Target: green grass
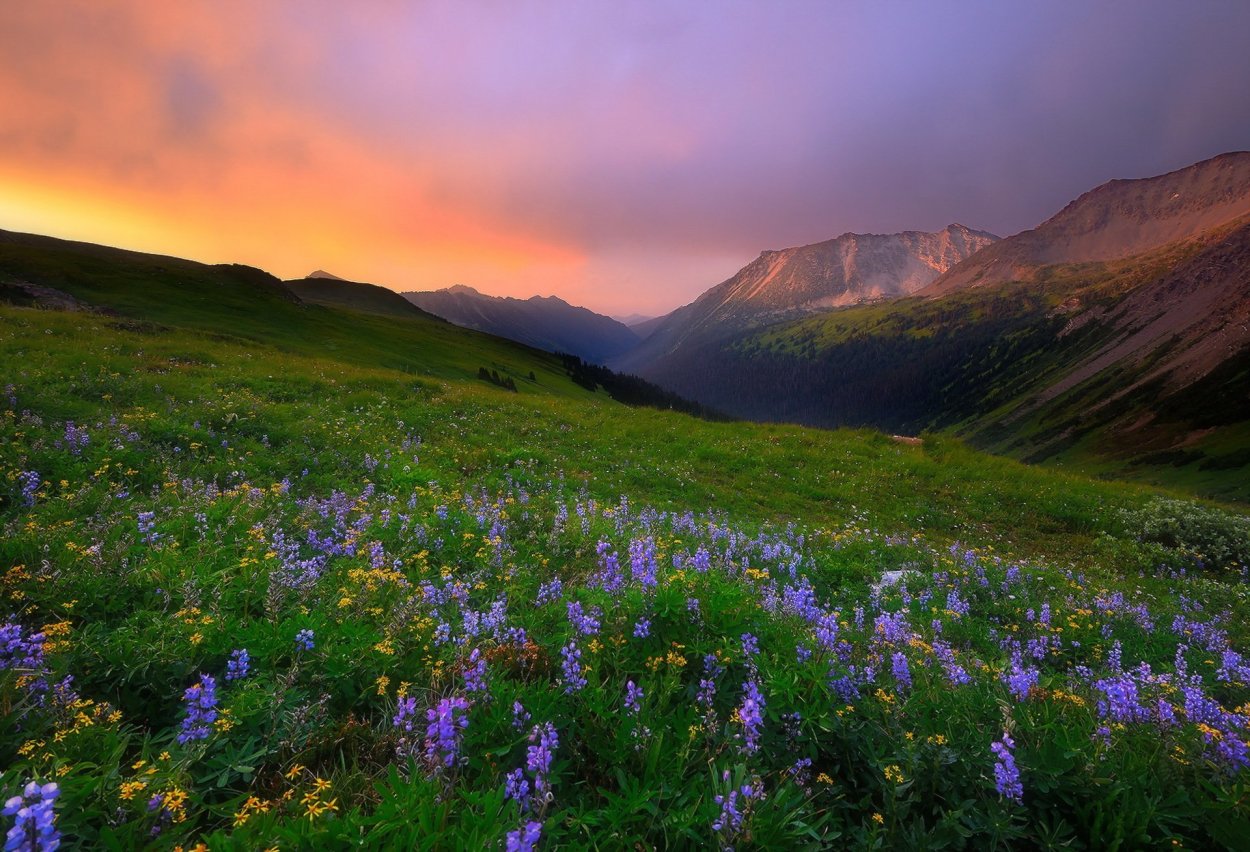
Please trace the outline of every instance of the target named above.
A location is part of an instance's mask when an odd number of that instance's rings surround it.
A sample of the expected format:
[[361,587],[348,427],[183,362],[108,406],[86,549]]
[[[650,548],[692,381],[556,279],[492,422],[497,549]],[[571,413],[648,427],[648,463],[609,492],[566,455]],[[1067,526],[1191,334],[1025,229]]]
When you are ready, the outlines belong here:
[[[1195,723],[1107,722],[1098,709],[1112,658],[1171,674],[1179,653],[1224,714],[1250,701],[1244,677],[1216,678],[1221,657],[1192,636],[1212,630],[1211,646],[1244,651],[1250,638],[1250,597],[1236,568],[1194,571],[1193,554],[1140,542],[1121,510],[1141,509],[1162,492],[987,456],[946,435],[908,446],[877,432],[699,421],[673,412],[629,408],[575,386],[548,355],[441,323],[301,306],[245,277],[197,266],[141,287],[154,270],[83,267],[45,254],[62,288],[118,316],[0,307],[0,621],[45,634],[43,661],[33,668],[0,667],[0,796],[13,796],[28,779],[60,783],[56,822],[68,844],[91,848],[397,848],[495,848],[529,819],[542,822],[543,848],[1041,848],[1236,848],[1250,827],[1245,784]],[[552,797],[524,812],[503,796],[506,773],[526,767],[530,726],[552,722],[559,737],[548,776]],[[425,757],[425,712],[452,695],[470,699],[458,762],[439,768]],[[180,743],[186,692],[204,674],[215,678],[220,712],[206,739]],[[1003,680],[1014,666],[1003,639],[1046,641],[1032,689],[1015,695]],[[991,743],[1012,736],[1025,794],[1018,803],[997,794]],[[767,794],[742,806],[743,823],[714,830],[722,797],[748,783]],[[742,714],[748,681],[765,697],[758,750],[748,749]],[[521,392],[512,394],[475,378],[478,366],[512,370]],[[579,649],[586,688],[566,692],[565,648]],[[599,608],[597,635],[577,633],[565,607]],[[1174,687],[1142,681],[1142,700],[1180,703]],[[252,675],[227,682],[227,660],[247,647]],[[486,659],[487,689],[470,692],[464,672]],[[905,586],[871,590],[885,570],[908,571]],[[953,686],[939,655],[948,650],[969,681]],[[72,674],[75,699],[39,690]],[[416,716],[412,734],[394,722],[407,697]],[[622,707],[630,681],[644,691],[637,714]],[[1223,720],[1216,733],[1245,740],[1245,723]],[[314,630],[314,650],[298,650],[293,637]],[[611,586],[609,553],[619,560],[621,587]],[[709,704],[697,700],[706,678],[717,685]],[[758,638],[759,655],[744,652],[744,633]],[[514,701],[533,717],[514,727]],[[901,656],[912,685],[895,674]]]
[[[0,351],[6,363],[21,365],[14,378],[51,393],[45,416],[62,420],[158,409],[172,400],[196,400],[206,408],[188,416],[240,429],[244,434],[331,442],[338,432],[325,424],[347,420],[356,408],[383,405],[420,434],[447,432],[458,440],[434,446],[425,457],[439,470],[488,477],[517,460],[533,460],[540,471],[560,471],[604,500],[628,493],[660,506],[714,505],[755,520],[801,519],[814,524],[840,524],[864,512],[884,529],[921,530],[951,540],[974,528],[982,539],[1010,540],[1025,552],[1067,552],[1079,560],[1115,508],[1140,504],[1148,490],[1059,473],[971,451],[953,440],[935,436],[919,447],[900,444],[873,430],[822,431],[790,426],[697,421],[679,414],[625,407],[573,385],[546,359],[524,360],[524,348],[437,323],[451,341],[425,340],[413,351],[437,353],[423,367],[365,368],[360,348],[326,349],[320,357],[298,354],[279,346],[244,343],[182,329],[128,330],[112,319],[4,307],[7,332]],[[518,382],[523,392],[514,396],[475,379],[476,364],[486,361],[547,369],[537,383]],[[373,330],[403,323],[324,310],[337,327]],[[188,440],[196,432],[185,418],[164,424],[163,432]],[[470,348],[482,340],[495,344],[497,351]],[[309,315],[309,328],[320,325],[321,311]],[[272,460],[275,475],[289,459]],[[299,327],[290,329],[293,340],[305,337]]]

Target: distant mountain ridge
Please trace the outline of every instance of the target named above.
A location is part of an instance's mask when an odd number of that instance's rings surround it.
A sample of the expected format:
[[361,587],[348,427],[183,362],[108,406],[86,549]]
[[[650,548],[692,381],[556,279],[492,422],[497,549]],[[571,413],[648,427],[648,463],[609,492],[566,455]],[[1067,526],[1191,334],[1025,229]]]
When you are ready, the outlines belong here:
[[641,338],[622,323],[582,307],[574,306],[555,296],[534,296],[527,299],[489,296],[462,284],[439,290],[406,292],[401,295],[416,307],[459,325],[518,341],[544,350],[574,354],[587,361],[601,364],[636,347]]
[[1153,178],[1109,181],[1081,195],[1039,226],[1002,240],[946,272],[921,292],[926,297],[937,297],[966,287],[992,285],[1014,280],[1032,280],[1037,269],[1054,264],[1109,261],[1141,254],[1168,244],[1193,238],[1250,213],[1250,152],[1230,152]]
[[693,302],[674,311],[655,327],[644,343],[617,363],[623,368],[644,371],[684,346],[703,343],[756,327],[849,305],[911,294],[928,285],[952,267],[998,239],[995,235],[954,223],[935,233],[912,231],[884,235],[846,233],[824,242],[765,252],[726,281],[706,291]]

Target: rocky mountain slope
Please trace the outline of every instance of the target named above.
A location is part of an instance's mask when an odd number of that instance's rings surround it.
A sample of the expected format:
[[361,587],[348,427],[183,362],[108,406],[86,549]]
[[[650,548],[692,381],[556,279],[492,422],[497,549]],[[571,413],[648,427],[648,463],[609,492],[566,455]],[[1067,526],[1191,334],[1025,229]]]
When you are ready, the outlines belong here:
[[1224,154],[1160,176],[1131,180],[1112,180],[1084,194],[1036,228],[1008,237],[951,269],[922,291],[924,296],[935,297],[971,286],[985,286],[1011,281],[1033,281],[1039,268],[1056,264],[1107,261],[1139,255],[1166,245],[1191,239],[1250,214],[1250,151]]
[[560,298],[535,296],[525,299],[489,296],[469,287],[458,285],[437,291],[406,292],[401,295],[414,305],[458,325],[497,335],[549,351],[571,353],[593,363],[603,363],[628,351],[639,343],[639,337],[622,323],[584,308],[571,305]]
[[619,366],[646,374],[657,362],[679,356],[680,350],[759,326],[844,306],[910,294],[932,283],[937,277],[998,238],[991,234],[955,224],[935,233],[911,231],[888,235],[847,233],[821,243],[765,252],[731,278],[702,294],[696,301],[673,312],[655,327],[642,345],[619,361]]

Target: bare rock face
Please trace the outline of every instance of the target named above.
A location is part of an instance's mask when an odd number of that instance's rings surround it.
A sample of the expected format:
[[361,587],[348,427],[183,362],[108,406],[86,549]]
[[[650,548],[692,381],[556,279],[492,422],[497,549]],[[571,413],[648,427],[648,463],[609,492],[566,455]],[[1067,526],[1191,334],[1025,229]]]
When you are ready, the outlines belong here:
[[922,291],[923,296],[938,297],[968,287],[994,285],[1016,280],[1030,281],[1039,268],[1054,264],[1108,261],[1140,255],[1163,246],[1193,238],[1250,214],[1250,152],[1231,152],[1167,174],[1143,179],[1110,181],[1080,196],[1038,227],[1003,240],[970,259],[955,266]]
[[635,352],[629,353],[621,364],[641,368],[686,342],[711,340],[749,328],[843,306],[911,294],[927,286],[952,267],[999,238],[991,234],[954,224],[934,233],[911,231],[888,235],[847,233],[821,243],[765,252],[731,278],[705,292],[696,301],[670,314]]
[[728,316],[747,317],[809,312],[884,298],[908,295],[924,287],[959,262],[996,239],[993,235],[954,224],[937,233],[909,232],[887,235],[848,233],[834,239],[812,245],[762,253],[759,258],[727,282],[710,292],[706,303]]
[[8,295],[23,304],[28,303],[34,306],[54,310],[77,312],[104,312],[64,291],[48,286],[15,279],[0,279],[0,300]]

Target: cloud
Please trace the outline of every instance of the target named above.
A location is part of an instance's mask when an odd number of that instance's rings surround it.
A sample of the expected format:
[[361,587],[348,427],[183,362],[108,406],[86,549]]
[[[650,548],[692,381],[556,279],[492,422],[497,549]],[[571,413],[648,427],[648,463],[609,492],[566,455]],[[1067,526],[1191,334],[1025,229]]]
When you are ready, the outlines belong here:
[[100,212],[102,205],[133,212],[125,236],[143,248],[256,263],[288,277],[318,267],[402,289],[464,283],[500,294],[556,293],[608,311],[669,309],[727,276],[761,250],[820,240],[844,232],[937,228],[954,220],[1006,234],[1035,224],[1081,192],[1109,178],[1149,175],[1248,144],[1250,120],[1250,7],[1237,3],[868,4],[711,4],[206,2],[85,4],[53,1],[0,7],[0,187],[10,189],[7,227],[49,221],[50,201],[72,235],[103,240],[120,234]]

